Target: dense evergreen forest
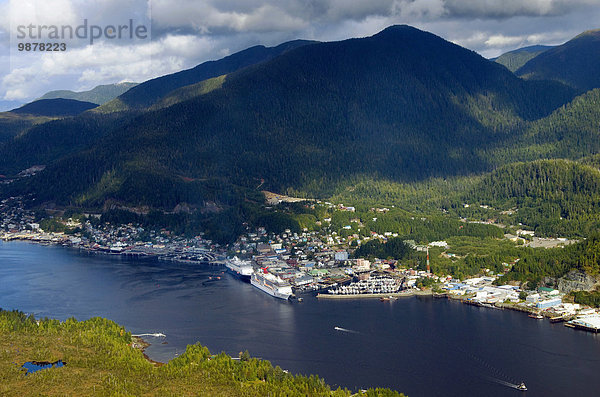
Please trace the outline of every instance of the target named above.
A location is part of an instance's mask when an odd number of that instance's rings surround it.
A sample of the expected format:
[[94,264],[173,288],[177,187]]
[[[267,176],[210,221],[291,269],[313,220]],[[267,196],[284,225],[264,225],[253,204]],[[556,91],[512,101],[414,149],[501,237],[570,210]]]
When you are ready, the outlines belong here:
[[[431,34],[398,25],[369,38],[300,46],[273,59],[229,74],[219,89],[160,110],[145,113],[106,132],[88,148],[50,164],[44,174],[29,181],[36,191],[64,204],[77,202],[81,205],[94,205],[84,199],[102,190],[106,179],[125,181],[122,190],[128,191],[128,174],[142,172],[160,181],[164,175],[196,180],[216,177],[237,185],[252,188],[264,180],[265,188],[278,191],[294,188],[308,195],[327,196],[333,193],[337,182],[362,175],[408,181],[416,181],[435,176],[451,176],[488,170],[493,166],[486,154],[500,144],[521,124],[547,115],[573,97],[573,90],[556,83],[520,80],[501,66]],[[160,185],[145,184],[143,193],[129,199],[132,204],[164,205],[162,200],[152,200]],[[106,190],[102,198],[110,198],[114,190]]]
[[496,58],[492,59],[494,61],[503,65],[508,69],[513,72],[514,72],[526,64],[530,60],[534,58],[538,55],[547,50],[553,48],[550,46],[538,45],[534,45],[507,52]]
[[598,49],[600,42],[600,30],[591,30],[583,33],[564,44],[545,51],[532,59],[516,71],[517,75],[530,79],[550,79],[562,82],[583,91],[600,88],[600,76],[590,70],[596,69],[600,63],[600,53]]

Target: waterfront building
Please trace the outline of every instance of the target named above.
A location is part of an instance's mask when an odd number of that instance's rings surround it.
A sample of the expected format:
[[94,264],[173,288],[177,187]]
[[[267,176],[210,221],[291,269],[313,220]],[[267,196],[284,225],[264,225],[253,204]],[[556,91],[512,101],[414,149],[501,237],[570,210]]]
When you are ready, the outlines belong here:
[[555,306],[560,305],[562,302],[561,298],[553,298],[551,299],[543,300],[539,301],[536,303],[536,307],[540,309],[544,309]]

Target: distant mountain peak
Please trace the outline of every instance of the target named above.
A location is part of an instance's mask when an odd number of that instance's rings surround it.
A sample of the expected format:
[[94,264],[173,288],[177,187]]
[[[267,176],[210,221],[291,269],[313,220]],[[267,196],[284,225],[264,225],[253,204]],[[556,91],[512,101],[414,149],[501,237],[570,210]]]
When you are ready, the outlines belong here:
[[594,29],[592,30],[588,30],[583,32],[574,38],[575,39],[592,36],[595,37],[600,38],[600,29]]
[[91,102],[100,105],[105,103],[111,100],[137,85],[137,83],[129,82],[119,82],[121,83],[99,85],[90,90],[77,92],[69,90],[57,90],[48,92],[38,99],[58,99],[56,98],[70,99],[87,102]]
[[553,46],[536,45],[519,48],[505,53],[495,58],[489,59],[503,65],[513,72],[515,72],[529,61],[547,50],[554,48]]
[[11,111],[11,113],[22,114],[26,114],[38,116],[56,117],[73,116],[77,115],[83,112],[97,107],[98,105],[94,103],[62,98],[56,98],[52,99],[42,99],[29,103]]
[[600,88],[600,76],[598,72],[600,65],[600,28],[584,32],[563,44],[542,53],[529,61],[515,72],[524,78],[542,80],[556,80],[569,85],[581,91],[587,91],[596,88]]

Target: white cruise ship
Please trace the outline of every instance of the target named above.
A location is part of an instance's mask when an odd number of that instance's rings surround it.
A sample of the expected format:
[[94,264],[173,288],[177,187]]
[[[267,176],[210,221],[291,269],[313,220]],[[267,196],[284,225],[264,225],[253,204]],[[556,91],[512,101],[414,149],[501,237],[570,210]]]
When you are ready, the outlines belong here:
[[232,273],[245,280],[249,280],[253,272],[253,268],[250,261],[240,260],[236,255],[232,259],[225,260],[225,265]]
[[291,286],[289,283],[263,269],[259,269],[252,274],[251,280],[251,284],[270,295],[277,298],[287,300],[293,294]]

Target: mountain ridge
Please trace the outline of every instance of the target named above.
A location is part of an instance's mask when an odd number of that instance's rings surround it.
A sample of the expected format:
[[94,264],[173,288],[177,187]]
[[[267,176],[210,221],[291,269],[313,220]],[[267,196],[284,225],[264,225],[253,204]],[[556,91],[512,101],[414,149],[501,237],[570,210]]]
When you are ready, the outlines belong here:
[[498,57],[492,58],[490,60],[501,64],[508,68],[510,71],[514,72],[524,65],[530,60],[534,58],[538,55],[550,49],[554,48],[554,46],[538,45],[534,45],[516,49],[502,54]]
[[159,101],[163,97],[174,90],[212,78],[227,74],[253,64],[265,61],[293,48],[314,43],[308,40],[295,40],[286,42],[274,47],[266,47],[262,45],[253,46],[218,60],[204,62],[192,68],[152,79],[140,84],[97,109],[100,112],[122,111],[129,109],[140,109],[148,107]]
[[529,61],[516,71],[516,75],[529,79],[547,79],[559,81],[569,85],[583,92],[596,88],[600,88],[600,75],[596,72],[600,66],[600,30],[590,30],[583,33],[563,44],[542,53]]
[[75,100],[73,99],[56,98],[54,99],[41,99],[24,105],[9,112],[17,114],[26,114],[36,116],[56,117],[71,116],[75,116],[88,110],[96,108],[98,105],[94,103]]
[[48,92],[36,100],[49,99],[56,99],[58,98],[80,100],[78,101],[89,102],[101,105],[115,98],[138,84],[139,83],[126,82],[120,83],[102,85],[98,85],[90,90],[77,92],[69,90],[57,90]]
[[[522,123],[545,116],[572,98],[572,90],[555,83],[520,80],[502,66],[430,33],[403,25],[388,28],[371,37],[299,46],[270,60],[249,66],[229,74],[220,88],[160,110],[146,112],[106,135],[87,149],[48,166],[44,172],[28,181],[29,186],[47,199],[80,205],[102,205],[103,200],[112,199],[172,208],[183,200],[205,201],[203,193],[211,189],[203,182],[215,177],[223,184],[249,188],[264,178],[266,188],[281,191],[292,188],[323,196],[341,179],[363,174],[408,181],[431,177],[484,171],[492,166],[481,153],[508,137],[507,133]],[[175,193],[169,195],[167,186],[172,186]],[[166,190],[157,196],[157,189]]]

